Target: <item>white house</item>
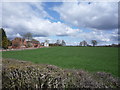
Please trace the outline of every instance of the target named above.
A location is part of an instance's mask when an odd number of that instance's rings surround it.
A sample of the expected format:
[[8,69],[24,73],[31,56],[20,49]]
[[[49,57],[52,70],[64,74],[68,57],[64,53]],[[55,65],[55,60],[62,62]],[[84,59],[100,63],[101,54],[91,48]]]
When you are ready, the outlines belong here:
[[44,41],[44,46],[47,47],[49,47],[49,43],[45,42]]

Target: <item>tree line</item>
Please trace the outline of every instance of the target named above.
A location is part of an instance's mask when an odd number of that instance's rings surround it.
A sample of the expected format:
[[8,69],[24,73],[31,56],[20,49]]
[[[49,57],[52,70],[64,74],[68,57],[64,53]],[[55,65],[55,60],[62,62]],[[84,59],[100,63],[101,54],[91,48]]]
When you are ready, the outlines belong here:
[[[91,46],[84,40],[81,42],[80,42],[79,46]],[[96,46],[98,42],[95,40],[91,40],[92,45],[95,46]]]
[[[0,48],[7,49],[9,45],[10,47],[12,45],[12,41],[9,40],[4,29],[2,28],[0,28]],[[49,43],[49,41],[47,40],[44,41],[50,44],[48,45],[51,46],[66,46],[66,44],[65,40],[56,40],[56,42],[54,43]],[[21,36],[23,37],[23,38],[28,40],[28,41],[32,40],[36,40],[32,38],[32,34],[31,33],[27,33]],[[91,46],[91,45],[88,44],[87,41],[84,40],[80,42],[79,45],[80,46]],[[91,40],[91,42],[92,46],[95,46],[98,44],[97,40]],[[111,45],[107,45],[108,46],[120,46],[120,44],[116,45],[115,43],[115,45],[113,44]],[[105,46],[106,46],[106,45],[105,45]]]

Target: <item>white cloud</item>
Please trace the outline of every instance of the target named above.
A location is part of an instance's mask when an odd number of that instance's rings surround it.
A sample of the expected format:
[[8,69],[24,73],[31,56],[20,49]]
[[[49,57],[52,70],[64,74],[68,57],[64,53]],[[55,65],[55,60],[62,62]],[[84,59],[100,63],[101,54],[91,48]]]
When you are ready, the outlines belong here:
[[34,33],[32,34],[35,36],[44,37],[54,35],[62,35],[60,36],[65,35],[74,35],[80,30],[76,29],[73,29],[63,23],[59,22],[52,22],[49,20],[45,19],[43,19],[47,17],[51,18],[44,9],[42,5],[42,3],[3,3],[3,27],[7,28],[6,29],[6,33],[7,31],[8,36],[15,36],[18,32],[21,36],[22,35],[28,32]]
[[68,3],[64,2],[61,6],[57,7],[54,7],[55,12],[56,11],[60,14],[61,18],[62,19],[68,23],[74,26],[80,27],[91,28],[99,30],[105,30],[116,29],[118,25],[118,9],[117,4],[119,3],[111,2],[90,2],[92,3],[84,2],[72,2]]
[[101,31],[95,30],[92,32],[84,32],[80,33],[75,37],[77,38],[81,38],[81,40],[86,40],[90,45],[91,41],[92,40],[97,40],[98,42],[98,44],[105,44],[109,43],[110,44],[114,43],[118,43],[118,33],[117,35],[118,31],[117,29],[115,30],[114,30],[108,33],[107,31]]
[[119,0],[3,0],[3,2],[76,2],[78,1],[89,2],[87,1],[92,2],[119,2]]

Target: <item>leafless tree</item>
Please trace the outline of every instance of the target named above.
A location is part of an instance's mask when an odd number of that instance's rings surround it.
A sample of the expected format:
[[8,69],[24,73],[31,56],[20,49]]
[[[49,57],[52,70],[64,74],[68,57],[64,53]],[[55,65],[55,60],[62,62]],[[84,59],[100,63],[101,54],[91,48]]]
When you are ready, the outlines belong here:
[[91,42],[93,45],[93,46],[97,45],[97,41],[96,40],[92,40]]
[[67,45],[66,44],[64,40],[63,39],[61,43],[62,45],[63,46]]
[[27,33],[23,35],[23,38],[28,39],[28,41],[32,40],[32,33]]

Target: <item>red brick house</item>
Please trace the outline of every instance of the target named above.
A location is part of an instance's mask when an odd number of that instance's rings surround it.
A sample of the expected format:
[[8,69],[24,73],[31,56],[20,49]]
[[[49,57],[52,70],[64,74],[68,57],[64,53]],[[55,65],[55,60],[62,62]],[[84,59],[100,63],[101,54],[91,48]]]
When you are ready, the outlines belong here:
[[12,41],[12,48],[25,48],[27,44],[26,40],[18,37],[17,37],[13,40]]
[[38,41],[31,41],[31,43],[32,43],[34,47],[40,47],[40,42]]
[[35,47],[40,47],[40,42],[36,40],[28,41],[27,41],[24,39],[17,37],[13,40],[12,41],[12,48],[19,48],[17,49],[22,48]]

